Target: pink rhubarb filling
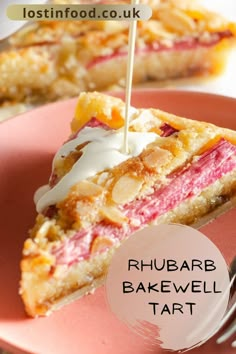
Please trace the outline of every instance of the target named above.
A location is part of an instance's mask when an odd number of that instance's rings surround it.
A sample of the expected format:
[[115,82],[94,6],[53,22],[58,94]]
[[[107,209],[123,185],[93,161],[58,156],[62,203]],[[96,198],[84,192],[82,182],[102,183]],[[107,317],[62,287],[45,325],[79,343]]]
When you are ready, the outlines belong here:
[[[232,31],[228,30],[226,31],[218,32],[210,34],[211,38],[207,41],[204,41],[199,38],[195,37],[191,37],[187,38],[177,41],[173,42],[172,46],[162,44],[158,42],[155,42],[149,45],[144,46],[143,48],[138,48],[136,51],[136,55],[143,55],[157,52],[170,51],[182,51],[194,49],[200,47],[211,47],[217,44],[222,40],[227,38],[231,38],[233,36]],[[111,54],[97,57],[92,60],[87,66],[87,69],[91,69],[95,66],[114,59],[121,58],[127,55],[127,51],[118,50]]]
[[130,221],[135,220],[135,225],[131,222],[122,227],[114,226],[101,222],[85,230],[83,229],[79,231],[71,238],[63,242],[60,246],[53,249],[52,253],[55,255],[57,264],[71,265],[81,260],[87,259],[90,255],[90,250],[91,244],[96,237],[104,235],[109,236],[113,239],[122,240],[134,232],[144,227],[153,221],[158,217],[171,210],[187,199],[199,195],[201,191],[209,186],[222,177],[236,168],[236,146],[225,140],[222,139],[206,152],[199,156],[198,160],[167,176],[169,181],[167,185],[161,186],[157,185],[153,193],[140,199],[123,206],[122,210]]

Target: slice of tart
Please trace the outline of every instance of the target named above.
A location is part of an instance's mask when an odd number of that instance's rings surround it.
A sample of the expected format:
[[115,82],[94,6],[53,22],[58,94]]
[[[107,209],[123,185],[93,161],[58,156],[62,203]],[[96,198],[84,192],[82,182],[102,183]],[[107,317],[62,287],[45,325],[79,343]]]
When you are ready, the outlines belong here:
[[39,189],[35,195],[35,200],[38,213],[35,225],[24,245],[21,266],[22,273],[20,287],[20,291],[27,313],[31,316],[46,315],[65,303],[92,291],[103,281],[113,254],[122,241],[138,230],[152,224],[172,222],[192,225],[201,218],[232,199],[236,193],[236,132],[209,124],[175,116],[156,109],[132,109],[130,118],[129,141],[129,153],[125,154],[122,149],[123,141],[124,102],[117,98],[95,93],[81,93],[76,109],[75,117],[72,122],[72,133],[69,140],[59,149],[54,158],[49,184]]
[[[0,53],[0,101],[12,100],[17,101],[28,100],[26,101],[53,100],[77,95],[84,90],[103,90],[114,85],[124,85],[126,73],[128,34],[129,23],[118,21],[45,21],[30,25],[20,31],[10,39],[10,48]],[[138,29],[134,70],[134,83],[140,83],[149,80],[166,80],[185,77],[200,76],[219,73],[224,67],[229,50],[235,42],[236,32],[236,26],[220,16],[205,9],[198,5],[196,1],[182,0],[151,0],[142,2],[152,5],[153,15],[149,21],[138,22]]]

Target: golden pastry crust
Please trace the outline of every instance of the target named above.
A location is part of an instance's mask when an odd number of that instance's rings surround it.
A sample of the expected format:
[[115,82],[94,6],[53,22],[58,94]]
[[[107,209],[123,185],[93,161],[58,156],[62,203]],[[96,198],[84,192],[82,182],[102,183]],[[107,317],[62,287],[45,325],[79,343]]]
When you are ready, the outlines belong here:
[[[165,139],[161,138],[150,144],[146,148],[140,155],[129,159],[108,171],[103,171],[88,179],[86,183],[80,182],[73,188],[66,198],[57,205],[61,222],[64,228],[71,228],[86,227],[96,222],[106,220],[113,222],[113,212],[119,214],[117,224],[123,224],[125,217],[119,207],[137,198],[147,195],[158,182],[161,186],[165,182],[165,178],[175,170],[190,161],[199,154],[207,150],[223,137],[234,144],[236,143],[236,132],[217,127],[209,123],[205,123],[182,118],[154,109],[150,109],[147,116],[145,109],[139,109],[131,116],[130,131],[139,132],[154,132],[161,137],[161,128],[165,123],[169,124],[178,131],[178,140],[174,134]],[[96,92],[94,93],[81,93],[76,109],[76,115],[71,125],[75,132],[92,117],[118,128],[123,125],[124,113],[124,103],[121,99],[110,97]],[[73,162],[68,170],[67,160],[75,153],[71,152],[66,159],[60,160],[60,169],[59,174],[61,179],[73,166]],[[104,208],[108,209],[112,206],[113,210],[111,214],[104,212]],[[54,173],[58,175],[58,169],[56,163]],[[78,203],[80,207],[75,207]]]
[[[22,296],[28,313],[32,316],[46,314],[62,298],[78,290],[82,294],[95,287],[95,283],[105,275],[113,253],[123,240],[115,235],[125,233],[130,228],[141,227],[138,219],[127,214],[126,206],[132,203],[137,203],[146,197],[151,198],[155,189],[159,189],[168,184],[170,175],[197,162],[204,152],[208,151],[223,139],[236,146],[236,132],[206,123],[180,117],[155,109],[135,109],[132,114],[130,120],[130,132],[156,132],[156,140],[150,144],[136,157],[132,157],[112,168],[97,173],[93,176],[78,182],[71,188],[65,198],[55,205],[51,215],[47,212],[38,215],[35,226],[31,231],[30,236],[25,242],[23,251],[21,289]],[[156,218],[151,223],[176,222],[187,224],[193,224],[201,217],[232,198],[236,192],[236,172],[234,168],[202,190]],[[119,129],[124,119],[124,104],[122,100],[95,92],[93,93],[82,93],[79,98],[72,124],[73,134],[84,127],[88,122],[89,118],[95,118],[101,124],[105,124],[113,129]],[[84,146],[80,146],[62,158],[58,157],[59,163],[55,163],[53,174],[57,176],[57,181],[69,173],[75,163],[81,158]],[[58,262],[58,251],[60,258],[62,244],[69,244],[73,253],[75,247],[87,247],[89,254],[85,260],[78,252],[78,259],[70,265]],[[76,235],[86,229],[84,236],[84,244],[77,246]],[[92,229],[98,225],[102,226],[98,230],[95,238],[91,237]],[[171,129],[173,133],[162,136],[164,129]]]
[[[10,38],[10,49],[0,54],[0,100],[40,100],[53,100],[77,95],[84,90],[105,89],[112,85],[123,85],[126,69],[126,58],[128,39],[128,23],[116,21],[47,21],[33,24],[23,29]],[[150,79],[159,80],[217,72],[225,62],[225,55],[232,44],[236,34],[236,26],[218,15],[204,9],[192,1],[162,0],[164,1],[149,1],[153,8],[153,16],[151,20],[144,22],[138,22],[137,53],[138,53],[134,73],[134,82],[138,83]]]

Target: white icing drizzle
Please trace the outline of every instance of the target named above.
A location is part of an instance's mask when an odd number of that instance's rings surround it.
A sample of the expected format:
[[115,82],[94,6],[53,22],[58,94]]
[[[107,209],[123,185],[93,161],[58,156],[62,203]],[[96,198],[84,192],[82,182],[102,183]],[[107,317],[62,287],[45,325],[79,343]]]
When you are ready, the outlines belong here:
[[61,147],[55,156],[53,162],[53,170],[56,160],[66,157],[70,152],[74,151],[77,146],[85,142],[90,142],[81,150],[83,154],[78,161],[74,164],[72,168],[52,189],[48,190],[44,189],[45,193],[38,199],[35,195],[37,212],[41,212],[47,207],[55,204],[64,199],[70,191],[70,188],[80,181],[93,176],[100,172],[114,167],[132,157],[138,156],[148,144],[152,143],[158,138],[157,134],[150,132],[129,132],[129,150],[127,154],[122,151],[124,133],[123,130],[111,131],[112,130],[107,131],[101,128],[97,128],[85,127],[76,138],[68,142]]
[[39,187],[34,194],[34,203],[37,204],[38,202],[44,194],[46,194],[50,189],[49,185],[44,185],[40,187]]

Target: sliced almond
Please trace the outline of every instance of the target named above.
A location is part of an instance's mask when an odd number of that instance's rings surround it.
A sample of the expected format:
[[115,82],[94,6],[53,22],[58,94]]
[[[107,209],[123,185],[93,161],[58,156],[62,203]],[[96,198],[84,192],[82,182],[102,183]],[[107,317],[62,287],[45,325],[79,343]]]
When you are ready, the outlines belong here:
[[98,185],[104,185],[107,181],[109,176],[108,172],[103,172],[99,175],[98,176],[96,182]]
[[119,204],[123,204],[127,203],[131,201],[136,197],[142,186],[142,181],[136,178],[128,176],[122,176],[116,183],[113,188],[112,193],[112,198],[115,203]]
[[193,7],[199,6],[195,3],[197,2],[194,0],[188,1],[190,0],[169,0],[169,4],[174,7],[176,8],[185,9],[189,8],[191,6],[195,6]]
[[146,37],[145,38],[152,40],[156,40],[161,38],[168,39],[174,39],[174,34],[166,30],[162,23],[158,21],[154,20],[150,20],[142,23],[142,28],[143,32],[142,35]]
[[112,206],[108,207],[104,207],[101,209],[101,213],[104,218],[111,222],[115,224],[121,224],[127,221],[128,219],[116,208]]
[[214,14],[209,12],[207,15],[206,22],[206,29],[210,31],[211,32],[213,32],[221,30],[223,31],[223,30],[227,29],[228,23],[225,19],[225,18],[219,15]]
[[153,147],[149,149],[143,154],[143,162],[146,167],[152,169],[156,169],[159,167],[161,167],[169,162],[172,156],[172,155],[169,151],[162,149],[158,147]]
[[88,181],[81,181],[76,184],[77,185],[73,188],[73,192],[74,190],[78,196],[85,197],[92,197],[100,195],[103,191],[103,188],[92,182]]
[[35,241],[45,239],[51,227],[53,227],[55,224],[55,222],[50,220],[48,220],[44,222],[40,227],[35,237]]
[[106,250],[114,245],[114,241],[108,237],[106,236],[99,236],[95,238],[96,239],[92,242],[91,249],[91,254],[100,253]]
[[160,19],[162,20],[167,27],[178,32],[182,34],[195,31],[196,29],[196,25],[193,19],[184,12],[178,9],[168,9],[170,8],[166,9],[160,10],[159,15]]
[[127,28],[127,23],[124,21],[96,21],[97,28],[100,30],[104,31],[109,34],[113,34],[115,33],[122,32],[123,31],[126,26]]

